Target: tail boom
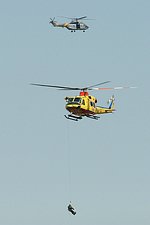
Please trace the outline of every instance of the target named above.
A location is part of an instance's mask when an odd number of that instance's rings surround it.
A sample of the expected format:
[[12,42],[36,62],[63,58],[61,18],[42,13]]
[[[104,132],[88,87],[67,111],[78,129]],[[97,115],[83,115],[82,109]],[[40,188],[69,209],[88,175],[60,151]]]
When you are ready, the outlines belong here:
[[113,95],[109,100],[108,103],[109,103],[109,107],[102,107],[100,106],[96,107],[96,114],[102,114],[109,113],[113,113],[115,111],[114,104],[115,99]]

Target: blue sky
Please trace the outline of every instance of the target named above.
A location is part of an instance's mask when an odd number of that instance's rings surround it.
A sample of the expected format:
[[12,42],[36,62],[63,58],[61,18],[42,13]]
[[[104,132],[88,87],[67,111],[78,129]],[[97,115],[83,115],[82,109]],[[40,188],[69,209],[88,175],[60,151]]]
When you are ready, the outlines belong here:
[[[149,0],[105,1],[45,1],[18,1],[0,1],[0,20],[1,28],[0,47],[1,51],[0,58],[0,100],[1,104],[0,119],[0,224],[7,225],[34,225],[49,224],[58,225],[62,224],[127,225],[150,225],[150,220],[150,166],[149,162],[150,126],[149,112],[150,108],[149,96],[150,70],[149,62],[150,54],[150,31],[149,26],[150,16],[149,12],[150,4]],[[119,91],[97,92],[90,93],[98,98],[98,104],[105,105],[109,97],[114,93],[116,101],[116,112],[111,115],[103,115],[99,121],[85,119],[77,123],[65,119],[65,96],[79,94],[75,92],[68,92],[29,86],[30,82],[45,83],[56,85],[87,86],[108,80],[112,82],[108,86],[137,86],[138,88]],[[85,15],[96,20],[86,21],[90,27],[89,31],[72,33],[65,29],[58,29],[49,25],[49,18],[55,16],[60,22],[65,20],[56,16],[80,17]],[[67,211],[67,205],[71,199],[77,210],[77,216],[72,216]]]

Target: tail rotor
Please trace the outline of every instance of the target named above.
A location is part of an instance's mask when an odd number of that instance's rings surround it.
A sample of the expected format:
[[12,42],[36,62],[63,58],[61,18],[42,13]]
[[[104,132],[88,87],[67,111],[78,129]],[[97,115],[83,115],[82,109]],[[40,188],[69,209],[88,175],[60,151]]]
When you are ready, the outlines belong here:
[[55,21],[55,16],[52,20],[52,18],[50,18],[49,24],[53,24]]

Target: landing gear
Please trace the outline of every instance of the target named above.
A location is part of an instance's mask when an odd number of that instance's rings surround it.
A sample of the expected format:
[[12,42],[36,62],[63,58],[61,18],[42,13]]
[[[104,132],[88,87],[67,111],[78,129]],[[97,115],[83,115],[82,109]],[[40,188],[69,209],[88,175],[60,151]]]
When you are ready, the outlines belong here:
[[[67,114],[69,115],[64,115],[66,119],[73,120],[74,121],[78,121],[84,118],[82,117],[84,116],[78,116],[71,114]],[[91,115],[84,115],[88,118],[97,120],[101,118],[99,116]]]
[[86,116],[86,117],[97,120],[100,118],[99,116],[89,115]]
[[64,114],[65,118],[75,121],[78,121],[82,119],[82,116],[77,116],[70,114],[69,115],[65,115]]

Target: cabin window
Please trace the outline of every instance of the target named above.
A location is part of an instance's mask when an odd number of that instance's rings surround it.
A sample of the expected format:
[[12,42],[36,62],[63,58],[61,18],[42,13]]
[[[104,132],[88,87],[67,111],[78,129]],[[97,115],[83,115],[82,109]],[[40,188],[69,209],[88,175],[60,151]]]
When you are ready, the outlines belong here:
[[85,100],[83,98],[82,103],[84,106],[85,104]]
[[94,102],[90,102],[90,105],[95,108],[95,103]]

